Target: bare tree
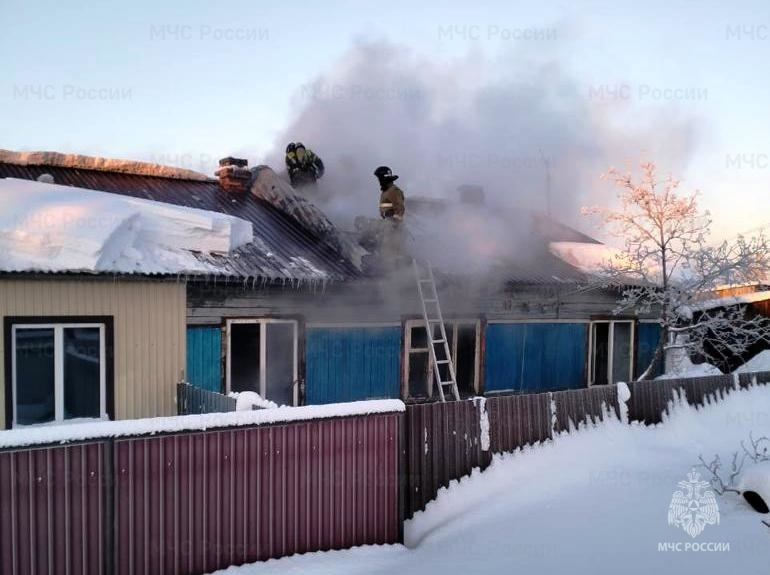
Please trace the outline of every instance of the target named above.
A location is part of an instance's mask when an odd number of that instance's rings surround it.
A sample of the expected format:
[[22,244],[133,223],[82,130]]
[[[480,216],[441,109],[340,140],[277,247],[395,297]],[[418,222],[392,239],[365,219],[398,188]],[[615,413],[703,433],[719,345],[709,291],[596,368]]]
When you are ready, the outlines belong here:
[[631,174],[609,169],[607,176],[619,189],[620,208],[615,210],[604,207],[583,208],[584,215],[600,215],[609,232],[624,241],[624,250],[603,268],[603,283],[624,286],[616,312],[655,313],[661,325],[661,336],[651,362],[638,379],[647,378],[657,362],[675,349],[698,354],[708,359],[722,359],[741,354],[759,340],[770,341],[770,329],[765,318],[746,318],[744,306],[718,307],[708,305],[718,285],[760,281],[767,278],[770,260],[767,242],[763,236],[748,239],[740,236],[732,243],[708,244],[711,215],[698,209],[698,191],[686,194],[679,194],[679,182],[670,175],[659,180],[654,163],[641,163],[641,178],[637,181]]
[[768,453],[770,446],[770,438],[763,436],[755,439],[750,432],[748,446],[745,441],[740,442],[741,451],[737,451],[733,453],[730,467],[725,478],[723,471],[723,464],[717,454],[709,463],[704,459],[703,454],[699,456],[700,465],[709,472],[711,485],[716,493],[720,495],[730,492],[741,495],[736,485],[736,481],[742,472],[748,459],[754,464],[770,460]]

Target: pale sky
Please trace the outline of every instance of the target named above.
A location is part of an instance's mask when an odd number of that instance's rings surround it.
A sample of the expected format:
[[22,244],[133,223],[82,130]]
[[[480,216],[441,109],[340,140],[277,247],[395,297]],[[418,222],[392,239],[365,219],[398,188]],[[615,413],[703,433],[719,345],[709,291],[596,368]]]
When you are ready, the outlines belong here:
[[[770,222],[770,75],[766,71],[770,49],[770,3],[765,0],[731,2],[661,1],[536,1],[413,2],[293,1],[78,2],[0,0],[0,149],[47,150],[149,160],[207,171],[217,158],[238,152],[259,160],[274,146],[277,137],[297,115],[297,98],[309,81],[334,68],[357,40],[381,40],[406,48],[418,56],[447,64],[471,56],[492,62],[511,52],[553,51],[560,65],[584,86],[585,98],[594,105],[621,108],[623,118],[644,118],[648,112],[693,120],[694,145],[682,177],[686,188],[701,188],[704,206],[712,211],[718,234],[731,234]],[[669,139],[665,126],[650,138]],[[652,158],[665,167],[667,158]]]

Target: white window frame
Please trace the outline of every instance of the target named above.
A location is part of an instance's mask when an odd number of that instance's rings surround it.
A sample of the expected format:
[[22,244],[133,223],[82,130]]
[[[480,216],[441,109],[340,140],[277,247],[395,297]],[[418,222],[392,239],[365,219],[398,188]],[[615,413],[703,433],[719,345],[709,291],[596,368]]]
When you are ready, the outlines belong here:
[[635,321],[632,319],[619,319],[615,320],[608,319],[604,320],[594,320],[590,321],[588,337],[588,343],[587,386],[590,387],[596,384],[594,355],[595,339],[595,324],[609,324],[608,329],[608,350],[607,373],[607,383],[612,384],[614,368],[614,329],[616,324],[621,323],[629,324],[630,328],[630,339],[629,362],[627,381],[631,380],[633,376],[633,370],[635,359]]
[[[479,389],[481,341],[481,323],[480,319],[461,318],[457,319],[453,318],[449,319],[445,318],[444,322],[447,327],[447,336],[450,341],[450,353],[455,366],[455,372],[457,368],[458,325],[474,325],[475,329],[474,372],[473,391],[477,394]],[[404,348],[405,358],[402,375],[404,394],[405,399],[412,397],[409,385],[410,355],[416,353],[426,353],[430,358],[430,351],[429,347],[412,349],[411,342],[412,328],[419,328],[425,331],[425,323],[423,319],[409,319],[404,322]],[[427,397],[432,399],[434,392],[434,370],[429,364],[427,386]]]
[[17,407],[18,400],[17,387],[16,341],[17,331],[27,329],[54,329],[54,355],[55,373],[54,389],[55,417],[53,423],[64,423],[68,420],[64,418],[64,367],[63,330],[71,328],[99,328],[100,390],[100,417],[88,419],[101,420],[108,419],[106,400],[106,327],[104,323],[59,323],[14,323],[11,328],[12,388],[13,404],[12,408],[13,420],[13,427],[33,427],[39,425],[49,425],[53,422],[24,425],[18,424]]
[[232,324],[260,324],[260,330],[260,388],[259,393],[263,398],[268,399],[266,395],[267,377],[267,336],[266,324],[291,324],[293,328],[293,362],[292,405],[298,405],[299,397],[298,364],[298,321],[293,319],[269,318],[248,318],[244,319],[226,319],[226,394],[231,392],[231,344]]

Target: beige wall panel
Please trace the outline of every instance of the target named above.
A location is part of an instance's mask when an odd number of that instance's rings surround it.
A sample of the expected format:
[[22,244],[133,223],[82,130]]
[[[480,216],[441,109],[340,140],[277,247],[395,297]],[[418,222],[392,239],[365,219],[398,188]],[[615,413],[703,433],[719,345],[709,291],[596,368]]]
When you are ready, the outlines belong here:
[[[0,316],[112,316],[114,323],[114,385],[115,417],[119,419],[175,415],[175,386],[185,366],[186,340],[186,297],[184,283],[147,281],[38,279],[32,280],[0,279]],[[5,337],[3,332],[0,342],[0,429],[5,428]]]

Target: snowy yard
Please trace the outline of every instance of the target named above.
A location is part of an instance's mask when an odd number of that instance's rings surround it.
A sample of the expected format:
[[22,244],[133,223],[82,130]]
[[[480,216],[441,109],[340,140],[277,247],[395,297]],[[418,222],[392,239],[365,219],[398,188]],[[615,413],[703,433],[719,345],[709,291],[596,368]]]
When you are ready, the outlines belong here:
[[[735,495],[717,496],[721,522],[707,526],[694,540],[683,529],[668,524],[668,510],[672,497],[703,454],[708,461],[718,452],[726,462],[748,436],[770,435],[770,386],[734,393],[718,404],[700,410],[680,405],[666,422],[658,427],[627,426],[615,421],[558,438],[552,443],[496,458],[491,467],[440,492],[439,497],[405,526],[406,545],[360,547],[352,550],[312,553],[221,571],[230,575],[305,574],[395,574],[544,573],[639,574],[767,573],[770,562],[770,529],[760,522],[769,518],[757,513]],[[683,550],[686,543],[717,546],[723,550]],[[704,469],[698,468],[701,479],[709,479]],[[680,541],[682,551],[670,550]],[[662,544],[669,544],[667,552],[658,549]]]

